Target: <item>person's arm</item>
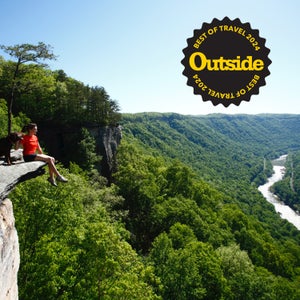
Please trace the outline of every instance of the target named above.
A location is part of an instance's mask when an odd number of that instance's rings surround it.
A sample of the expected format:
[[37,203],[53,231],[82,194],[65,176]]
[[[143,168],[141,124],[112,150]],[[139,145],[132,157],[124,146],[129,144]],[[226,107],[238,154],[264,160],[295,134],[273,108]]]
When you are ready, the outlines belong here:
[[37,150],[39,154],[43,154],[43,152],[42,148],[41,148],[39,143],[38,142]]
[[15,144],[14,148],[16,149],[14,150],[18,150],[21,146],[23,149],[23,137],[22,139],[17,141]]

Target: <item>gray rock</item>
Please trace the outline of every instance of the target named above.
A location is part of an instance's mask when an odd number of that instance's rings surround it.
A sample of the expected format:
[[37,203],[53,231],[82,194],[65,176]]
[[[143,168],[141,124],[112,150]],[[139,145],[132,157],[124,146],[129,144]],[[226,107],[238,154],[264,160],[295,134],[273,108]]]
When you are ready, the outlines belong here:
[[[5,199],[11,190],[20,182],[28,179],[33,178],[43,173],[44,171],[43,167],[45,166],[45,162],[31,162],[25,163],[22,159],[18,159],[13,165],[5,165],[4,163],[0,164],[0,202]],[[16,151],[12,151],[12,157],[16,158],[20,158],[20,153],[21,149]]]
[[19,267],[20,261],[19,246],[17,232],[15,226],[15,221],[13,213],[13,209],[11,201],[9,199],[5,199],[0,205],[0,300],[18,300],[18,294],[17,275]]
[[18,150],[10,152],[15,162],[13,165],[7,165],[2,161],[0,164],[0,300],[18,300],[17,274],[19,269],[20,259],[18,237],[15,225],[15,221],[13,213],[13,206],[11,201],[6,198],[9,192],[20,182],[37,176],[44,172],[43,166],[47,165],[43,162],[33,162],[25,163],[22,159],[22,150]]

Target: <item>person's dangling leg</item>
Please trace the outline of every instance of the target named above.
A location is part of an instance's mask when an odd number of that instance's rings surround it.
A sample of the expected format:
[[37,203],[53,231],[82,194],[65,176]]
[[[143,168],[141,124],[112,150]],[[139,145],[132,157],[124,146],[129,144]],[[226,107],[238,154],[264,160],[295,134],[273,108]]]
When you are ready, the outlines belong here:
[[55,160],[53,157],[43,154],[37,154],[35,160],[38,161],[43,161],[47,163],[48,164],[49,172],[49,176],[50,176],[48,180],[52,185],[57,186],[55,178],[56,177],[58,181],[65,182],[69,181],[61,175],[58,171],[55,165]]

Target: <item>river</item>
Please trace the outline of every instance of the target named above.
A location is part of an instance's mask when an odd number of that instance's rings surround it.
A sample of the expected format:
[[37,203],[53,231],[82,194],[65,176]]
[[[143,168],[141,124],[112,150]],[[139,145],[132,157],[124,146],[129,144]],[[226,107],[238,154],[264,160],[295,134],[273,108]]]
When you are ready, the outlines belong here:
[[272,193],[269,189],[275,182],[279,181],[283,178],[285,171],[284,163],[286,159],[287,155],[284,155],[273,161],[273,168],[274,172],[272,176],[268,178],[268,180],[265,184],[258,187],[258,189],[263,195],[267,201],[274,205],[276,212],[278,212],[283,219],[285,219],[291,223],[300,231],[300,215],[298,214],[288,206],[281,202],[276,195]]

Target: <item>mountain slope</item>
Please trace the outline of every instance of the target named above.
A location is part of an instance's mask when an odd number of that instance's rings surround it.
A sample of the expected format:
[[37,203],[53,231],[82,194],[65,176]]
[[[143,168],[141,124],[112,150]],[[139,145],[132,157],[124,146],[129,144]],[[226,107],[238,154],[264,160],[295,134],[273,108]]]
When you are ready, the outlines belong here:
[[149,259],[163,285],[162,289],[159,293],[163,299],[259,299],[298,299],[300,295],[299,283],[300,273],[300,232],[291,224],[280,218],[272,205],[265,200],[257,188],[273,172],[270,160],[282,154],[299,149],[300,143],[299,134],[300,116],[288,115],[261,115],[257,116],[239,115],[184,116],[176,114],[145,113],[124,116],[122,125],[123,129],[123,139],[118,151],[119,170],[115,175],[115,181],[124,200],[123,209],[128,212],[124,221],[130,234],[130,243],[139,252]]
[[[154,113],[124,114],[122,126],[125,139],[130,143],[137,144],[147,153],[155,157],[162,157],[167,161],[178,160],[190,167],[200,179],[209,183],[215,188],[223,192],[226,198],[224,202],[237,204],[246,214],[250,215],[263,222],[265,227],[274,236],[283,229],[282,222],[271,204],[267,203],[257,189],[257,185],[261,184],[271,175],[272,169],[270,160],[280,155],[300,148],[300,115],[221,115],[195,116],[185,116],[171,113],[167,114]],[[292,234],[285,231],[281,234]]]
[[255,176],[259,174],[258,170],[262,170],[265,158],[274,158],[280,154],[285,153],[291,150],[300,148],[300,115],[231,115],[185,116],[174,114],[167,114],[149,113],[147,114],[123,115],[123,122],[124,132],[130,138],[137,138],[143,145],[171,158],[177,158],[191,166],[197,172],[201,171],[202,176],[209,180],[223,179],[223,168],[227,169],[226,178],[236,177],[236,171],[238,167],[240,174],[245,168],[247,175],[252,174],[249,179],[253,181]]

